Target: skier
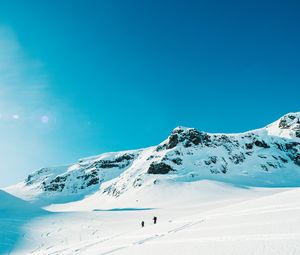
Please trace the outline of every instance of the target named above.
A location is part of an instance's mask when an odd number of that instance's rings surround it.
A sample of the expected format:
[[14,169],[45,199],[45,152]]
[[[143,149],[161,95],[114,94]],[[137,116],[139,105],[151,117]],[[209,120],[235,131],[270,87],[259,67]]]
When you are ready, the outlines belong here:
[[155,225],[157,222],[157,217],[155,215],[153,219],[154,223]]
[[143,220],[141,223],[141,227],[143,228],[145,224]]

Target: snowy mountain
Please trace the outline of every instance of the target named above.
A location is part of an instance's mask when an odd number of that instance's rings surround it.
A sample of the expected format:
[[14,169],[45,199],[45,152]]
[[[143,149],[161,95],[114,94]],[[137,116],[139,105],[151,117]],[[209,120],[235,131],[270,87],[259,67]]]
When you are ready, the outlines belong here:
[[[264,128],[238,134],[211,134],[191,128],[179,127],[173,130],[169,137],[157,146],[138,150],[109,153],[79,160],[77,163],[65,166],[43,168],[29,175],[25,181],[5,189],[14,195],[44,206],[43,210],[31,203],[26,202],[0,190],[0,254],[12,254],[16,255],[31,254],[35,255],[106,254],[124,255],[143,254],[169,254],[180,255],[186,253],[193,255],[201,253],[221,255],[242,254],[298,254],[300,247],[300,221],[298,216],[300,212],[300,113],[290,113]],[[153,216],[158,216],[158,224],[152,224]],[[141,228],[140,222],[145,220],[145,227]]]
[[259,187],[288,187],[300,185],[300,112],[287,114],[273,123],[263,128],[239,134],[215,134],[199,131],[193,128],[179,127],[175,128],[167,139],[157,146],[143,149],[129,151],[106,153],[98,156],[82,159],[75,164],[57,167],[51,167],[43,168],[29,175],[25,181],[5,189],[10,193],[28,200],[38,201],[46,204],[54,202],[59,203],[67,202],[81,199],[86,196],[96,192],[106,196],[118,197],[129,192],[140,190],[166,182],[192,182],[206,179],[220,181],[240,185]]

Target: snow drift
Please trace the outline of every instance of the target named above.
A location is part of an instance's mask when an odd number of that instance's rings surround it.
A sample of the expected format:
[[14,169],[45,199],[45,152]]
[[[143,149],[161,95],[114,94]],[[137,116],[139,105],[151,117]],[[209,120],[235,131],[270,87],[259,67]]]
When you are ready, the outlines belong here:
[[9,253],[18,242],[23,235],[23,231],[22,227],[29,221],[35,218],[46,214],[45,211],[29,203],[11,195],[7,193],[0,189],[0,254]]

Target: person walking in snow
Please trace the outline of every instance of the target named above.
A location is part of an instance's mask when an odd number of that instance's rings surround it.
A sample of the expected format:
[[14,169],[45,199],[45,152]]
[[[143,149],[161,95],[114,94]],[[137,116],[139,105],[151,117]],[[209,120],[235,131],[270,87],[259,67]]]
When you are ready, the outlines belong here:
[[157,217],[155,215],[153,219],[154,224],[158,223],[157,222]]
[[143,220],[141,223],[141,227],[143,228],[145,224]]

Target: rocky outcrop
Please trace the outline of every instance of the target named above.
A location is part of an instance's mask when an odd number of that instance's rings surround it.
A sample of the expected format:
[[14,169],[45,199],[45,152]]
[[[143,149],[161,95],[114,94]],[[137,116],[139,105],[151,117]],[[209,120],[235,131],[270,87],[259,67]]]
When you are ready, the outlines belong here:
[[278,127],[281,129],[288,129],[292,128],[297,130],[299,127],[300,121],[298,117],[296,115],[292,114],[288,114],[280,119],[279,122]]
[[171,149],[175,147],[179,144],[186,148],[193,146],[202,145],[207,146],[210,142],[210,137],[207,133],[203,132],[201,132],[193,128],[185,128],[179,127],[174,129],[168,139],[164,144],[160,145],[157,147],[157,151],[159,151],[165,149]]
[[161,162],[159,162],[159,163],[153,162],[150,166],[147,172],[149,174],[167,174],[175,170],[170,166],[165,163]]
[[[172,178],[176,180],[194,181],[202,178],[218,180],[226,180],[239,183],[240,179],[248,185],[255,185],[286,186],[300,184],[300,113],[286,115],[265,128],[255,130],[240,134],[212,134],[191,128],[178,127],[174,129],[166,140],[157,146],[135,151],[120,152],[103,154],[95,157],[80,160],[73,165],[50,168],[43,168],[29,175],[25,181],[26,189],[39,189],[49,195],[70,194],[84,194],[100,190],[105,193],[114,196],[119,196],[131,188],[142,188],[149,178],[152,184],[160,182],[160,178]],[[109,185],[102,189],[102,183],[109,183]]]
[[90,160],[88,159],[79,160],[77,164],[70,166],[55,168],[43,168],[29,175],[25,181],[25,186],[37,185],[46,192],[53,193],[74,193],[72,194],[80,193],[88,189],[94,190],[98,188],[102,182],[109,178],[113,178],[130,166],[134,160],[138,155],[138,153],[133,154],[129,153],[116,153],[116,155],[110,156],[104,156]]
[[300,114],[299,112],[297,113],[291,113],[287,114],[282,117],[277,121],[266,127],[270,135],[278,136],[282,137],[291,138],[295,138],[299,139],[300,137]]

